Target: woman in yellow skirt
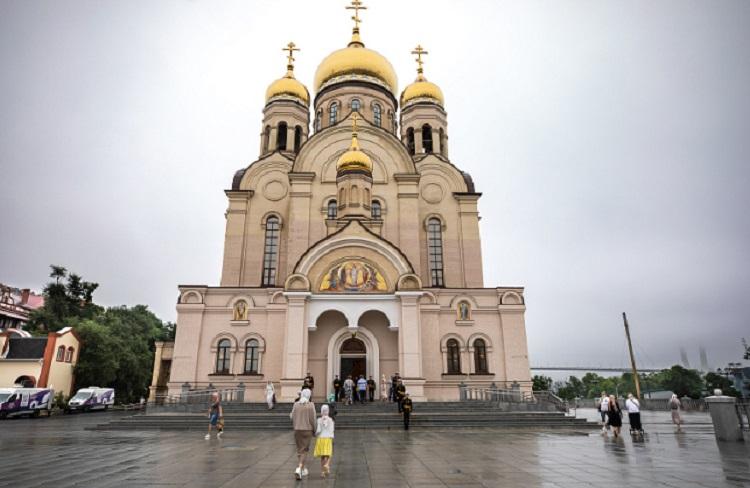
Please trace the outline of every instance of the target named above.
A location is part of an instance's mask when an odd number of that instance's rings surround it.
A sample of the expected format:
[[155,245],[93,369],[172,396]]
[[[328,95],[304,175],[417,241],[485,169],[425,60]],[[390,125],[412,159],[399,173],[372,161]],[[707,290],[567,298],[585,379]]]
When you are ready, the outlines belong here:
[[321,477],[325,478],[330,472],[330,462],[333,451],[334,425],[334,421],[329,415],[329,406],[324,404],[321,408],[321,417],[317,419],[316,432],[316,442],[313,456],[321,458]]

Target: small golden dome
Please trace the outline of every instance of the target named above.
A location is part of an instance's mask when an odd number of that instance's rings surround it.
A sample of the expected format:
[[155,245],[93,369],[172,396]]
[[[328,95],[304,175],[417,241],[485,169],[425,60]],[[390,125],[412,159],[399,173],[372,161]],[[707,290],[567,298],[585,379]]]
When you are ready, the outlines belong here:
[[439,105],[444,106],[444,97],[441,89],[435,84],[426,80],[423,75],[419,75],[416,80],[405,88],[401,95],[401,104],[402,108],[409,101],[419,98],[428,98],[436,101]]
[[295,78],[293,73],[294,65],[294,60],[293,53],[299,50],[292,41],[282,50],[288,51],[287,60],[287,72],[285,76],[271,83],[267,89],[266,94],[266,104],[273,98],[279,97],[283,98],[292,97],[299,99],[308,107],[310,97],[307,88],[299,81]]
[[314,81],[314,89],[316,93],[329,82],[348,80],[357,80],[370,81],[385,87],[393,93],[397,93],[397,78],[396,73],[392,65],[384,56],[373,50],[365,48],[363,43],[359,40],[359,36],[357,32],[347,47],[333,52],[322,61],[316,71]]
[[363,171],[368,173],[372,173],[372,162],[370,157],[362,151],[359,148],[357,136],[357,124],[356,126],[357,117],[356,112],[353,116],[352,140],[349,150],[340,156],[337,162],[337,173],[349,171]]

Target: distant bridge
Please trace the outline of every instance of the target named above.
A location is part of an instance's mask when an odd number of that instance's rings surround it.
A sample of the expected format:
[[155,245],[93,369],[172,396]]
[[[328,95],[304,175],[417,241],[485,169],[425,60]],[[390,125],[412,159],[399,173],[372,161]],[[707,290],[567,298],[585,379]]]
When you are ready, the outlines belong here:
[[[596,366],[598,367],[574,366],[532,366],[530,369],[534,371],[575,371],[598,372],[602,372],[623,373],[632,371],[630,367],[604,367]],[[666,368],[642,368],[638,367],[638,373],[651,373],[660,371]]]

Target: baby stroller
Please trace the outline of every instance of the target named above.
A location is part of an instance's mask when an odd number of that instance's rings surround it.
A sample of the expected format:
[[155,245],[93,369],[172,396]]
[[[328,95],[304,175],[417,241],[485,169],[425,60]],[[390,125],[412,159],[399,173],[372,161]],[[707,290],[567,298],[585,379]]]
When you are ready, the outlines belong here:
[[642,425],[640,416],[640,412],[635,413],[628,413],[629,420],[630,426],[630,435],[643,435],[645,432]]

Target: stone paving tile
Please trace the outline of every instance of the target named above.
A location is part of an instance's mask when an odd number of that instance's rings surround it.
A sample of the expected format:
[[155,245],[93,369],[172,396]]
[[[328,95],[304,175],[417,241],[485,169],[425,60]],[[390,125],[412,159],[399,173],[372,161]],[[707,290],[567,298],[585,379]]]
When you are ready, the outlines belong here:
[[[23,419],[0,422],[0,486],[47,487],[209,487],[213,488],[300,487],[392,488],[397,487],[598,487],[605,483],[633,486],[692,488],[750,486],[750,446],[715,442],[707,414],[687,415],[686,431],[676,435],[666,412],[644,413],[648,435],[640,442],[626,435],[618,440],[595,432],[589,435],[545,431],[477,430],[338,432],[334,445],[333,476],[321,480],[318,460],[310,460],[310,478],[297,483],[291,475],[295,465],[294,445],[291,432],[227,432],[223,440],[204,441],[202,432],[148,432],[92,431],[84,429],[117,414],[94,414],[31,420]],[[595,417],[594,411],[578,411],[580,415]]]

